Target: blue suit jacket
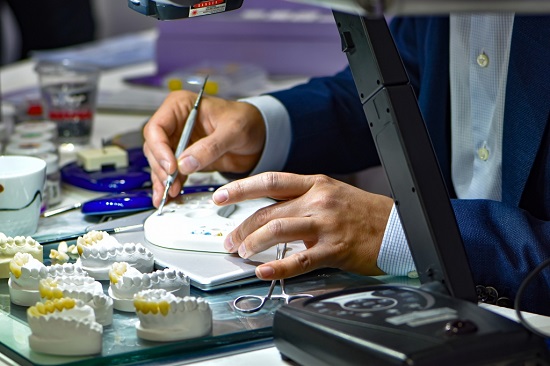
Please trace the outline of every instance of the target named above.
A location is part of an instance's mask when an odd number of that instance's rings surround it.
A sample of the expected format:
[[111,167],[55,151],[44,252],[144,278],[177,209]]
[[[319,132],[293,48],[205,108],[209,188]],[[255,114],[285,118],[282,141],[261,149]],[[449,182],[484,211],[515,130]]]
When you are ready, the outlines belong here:
[[[503,163],[502,202],[486,200],[452,200],[476,284],[496,287],[500,295],[513,299],[521,282],[537,265],[550,256],[550,17],[530,17],[516,16],[514,23],[506,98],[503,144]],[[380,163],[348,68],[334,77],[316,78],[306,84],[287,91],[273,93],[288,109],[292,122],[292,146],[285,170],[304,174],[325,173],[349,173]],[[421,18],[397,18],[392,21],[391,29],[414,88],[441,167],[442,173],[453,198],[450,163],[449,23],[447,17],[425,17]],[[522,301],[525,309],[550,314],[550,268],[529,287]]]

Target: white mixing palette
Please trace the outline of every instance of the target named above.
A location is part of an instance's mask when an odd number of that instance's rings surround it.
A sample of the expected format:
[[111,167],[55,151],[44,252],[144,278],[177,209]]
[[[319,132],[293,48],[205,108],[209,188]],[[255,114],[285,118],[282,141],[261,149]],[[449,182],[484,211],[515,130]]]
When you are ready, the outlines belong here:
[[172,249],[204,252],[227,253],[223,244],[226,236],[237,226],[260,208],[273,204],[276,201],[266,198],[254,199],[227,206],[216,206],[211,198],[212,192],[204,192],[182,195],[164,207],[162,215],[158,215],[156,211],[144,221],[144,234],[147,241],[152,244],[162,247]]

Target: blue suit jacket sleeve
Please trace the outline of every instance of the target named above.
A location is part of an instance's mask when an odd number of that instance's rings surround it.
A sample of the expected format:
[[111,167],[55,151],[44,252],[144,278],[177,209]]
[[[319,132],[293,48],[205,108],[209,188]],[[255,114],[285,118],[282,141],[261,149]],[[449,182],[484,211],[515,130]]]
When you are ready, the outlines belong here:
[[305,174],[333,174],[348,173],[361,170],[367,167],[379,164],[378,156],[353,81],[349,68],[331,77],[313,78],[306,84],[298,86],[289,90],[271,94],[284,104],[290,116],[292,124],[292,140],[290,152],[284,170],[290,172]]
[[[550,255],[550,127],[548,123],[550,104],[550,77],[548,72],[550,55],[550,17],[515,17],[506,103],[503,162],[503,202],[484,200],[453,200],[453,205],[476,284],[495,287],[500,295],[513,300],[521,282],[534,268]],[[314,79],[306,84],[290,90],[272,94],[287,106],[292,122],[292,148],[285,170],[301,173],[346,173],[378,163],[375,150],[349,69],[332,77]],[[395,18],[390,27],[413,86],[441,168],[450,196],[454,197],[450,175],[450,127],[449,34],[448,17],[426,17],[422,18]],[[550,269],[535,281],[522,301],[526,310],[550,314]],[[525,136],[526,141],[522,141],[518,136]],[[540,60],[536,64],[527,60]]]

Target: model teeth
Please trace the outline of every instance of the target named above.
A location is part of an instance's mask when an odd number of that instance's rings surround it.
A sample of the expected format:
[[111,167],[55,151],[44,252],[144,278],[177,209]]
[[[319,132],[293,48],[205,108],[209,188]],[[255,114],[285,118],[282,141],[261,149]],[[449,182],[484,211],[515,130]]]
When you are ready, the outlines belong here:
[[111,284],[117,284],[119,280],[127,270],[128,264],[124,262],[120,263],[116,262],[114,263],[113,263],[109,272],[109,277]]
[[73,277],[59,277],[42,279],[39,283],[39,291],[42,298],[50,299],[59,298],[66,296],[75,298],[81,295],[78,294],[89,294],[87,301],[91,300],[92,296],[95,294],[103,292],[101,284],[90,277],[83,276],[79,277]]
[[110,282],[109,294],[114,300],[114,305],[115,309],[123,311],[134,311],[134,307],[133,303],[134,295],[143,290],[152,289],[162,289],[177,296],[188,296],[190,292],[190,282],[189,277],[182,272],[171,269],[158,270],[151,273],[142,273],[125,262],[117,262],[112,265],[109,274]]
[[11,302],[18,305],[25,306],[29,306],[34,304],[40,300],[39,283],[41,279],[60,277],[85,277],[87,274],[81,268],[69,263],[46,266],[28,253],[17,253],[10,262],[10,269],[11,273],[8,283]]
[[154,262],[153,254],[140,243],[129,243],[121,244],[116,239],[105,232],[97,231],[92,231],[77,239],[78,251],[80,255],[79,261],[92,277],[99,280],[104,280],[109,279],[109,269],[114,262],[128,262],[132,266],[144,272],[148,272],[153,270]]
[[209,334],[212,330],[212,313],[209,305],[206,299],[187,296],[183,298],[174,295],[162,289],[140,291],[134,296],[134,305],[140,322],[136,326],[137,331],[140,338],[156,341],[167,341],[187,339],[203,336]]
[[64,310],[74,309],[77,300],[70,298],[61,298],[56,300],[48,301],[44,303],[38,303],[34,306],[29,307],[27,311],[27,316],[39,317],[56,312],[60,312]]
[[63,298],[71,298],[80,300],[93,308],[97,321],[103,325],[108,325],[112,323],[113,305],[113,300],[103,293],[103,289],[101,283],[88,276],[63,276],[59,277],[41,279],[39,285],[40,298],[49,300]]
[[16,250],[11,248],[31,247],[42,248],[40,244],[30,236],[25,237],[23,236],[9,237],[0,232],[0,235],[0,248],[3,252],[6,250]]
[[43,258],[43,248],[38,242],[30,237],[17,236],[15,237],[8,237],[0,232],[0,278],[9,278],[11,270],[10,264],[16,254],[28,253],[38,261],[42,262]]
[[54,249],[51,249],[50,254],[49,256],[52,261],[56,263],[64,263],[68,262],[70,258],[68,254],[66,252],[58,251]]
[[97,322],[92,308],[77,299],[63,297],[58,299],[48,300],[43,303],[39,302],[27,309],[27,320],[32,333],[29,337],[29,345],[32,350],[43,353],[61,355],[87,355],[101,352],[103,327]]
[[107,232],[101,231],[90,231],[90,232],[77,239],[77,244],[78,254],[82,255],[84,251],[84,248],[93,246],[100,243],[105,244],[118,244],[118,242],[115,238],[110,236]]
[[41,269],[45,267],[43,263],[35,258],[29,253],[16,253],[12,260],[10,261],[9,266],[10,271],[17,280],[21,277],[27,277],[38,278]]

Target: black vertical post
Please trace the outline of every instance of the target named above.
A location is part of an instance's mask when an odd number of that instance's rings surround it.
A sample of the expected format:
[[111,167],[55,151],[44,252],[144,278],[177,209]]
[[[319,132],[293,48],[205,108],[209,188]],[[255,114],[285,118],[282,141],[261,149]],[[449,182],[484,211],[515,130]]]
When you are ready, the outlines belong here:
[[368,18],[346,13],[333,12],[341,37],[343,50],[346,54],[364,111],[383,166],[387,175],[395,202],[421,282],[426,287],[444,287],[451,296],[477,303],[474,283],[469,269],[469,265],[445,184],[413,90],[386,22],[384,18]]

